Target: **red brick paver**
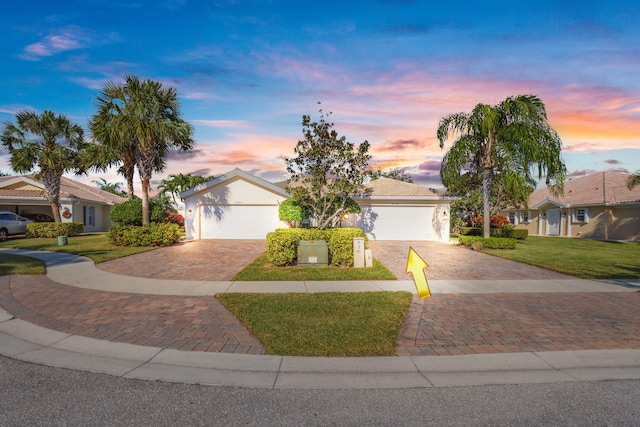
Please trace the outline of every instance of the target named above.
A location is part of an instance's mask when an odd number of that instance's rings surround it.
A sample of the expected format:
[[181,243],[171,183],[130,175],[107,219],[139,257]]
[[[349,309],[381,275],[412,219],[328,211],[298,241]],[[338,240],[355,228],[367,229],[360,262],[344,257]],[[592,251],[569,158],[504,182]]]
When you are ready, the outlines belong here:
[[48,328],[68,333],[112,341],[165,348],[195,351],[258,354],[264,354],[264,347],[214,296],[194,297],[149,295],[106,292],[82,289],[56,283],[44,276],[1,276],[0,281],[0,305],[18,318]]
[[539,280],[552,279],[570,279],[574,277],[541,268],[492,256],[450,244],[436,242],[414,241],[369,241],[369,245],[372,250],[372,255],[401,280],[411,280],[411,275],[406,273],[406,264],[410,246],[422,257],[429,266],[426,272],[428,280],[517,280],[535,279]]
[[196,240],[133,255],[98,264],[97,268],[113,273],[150,278],[201,281],[230,281],[233,276],[266,250],[266,240]]
[[437,294],[421,301],[415,296],[410,311],[396,344],[397,355],[450,355],[491,353],[602,349],[640,349],[640,292],[630,293],[573,293],[517,294]]

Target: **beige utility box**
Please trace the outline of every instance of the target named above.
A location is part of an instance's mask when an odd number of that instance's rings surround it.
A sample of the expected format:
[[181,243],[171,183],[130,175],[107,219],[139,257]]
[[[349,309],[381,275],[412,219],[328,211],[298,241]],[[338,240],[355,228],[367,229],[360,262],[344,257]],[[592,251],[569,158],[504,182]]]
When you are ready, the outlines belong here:
[[354,238],[353,240],[354,268],[365,268],[365,247],[364,238]]

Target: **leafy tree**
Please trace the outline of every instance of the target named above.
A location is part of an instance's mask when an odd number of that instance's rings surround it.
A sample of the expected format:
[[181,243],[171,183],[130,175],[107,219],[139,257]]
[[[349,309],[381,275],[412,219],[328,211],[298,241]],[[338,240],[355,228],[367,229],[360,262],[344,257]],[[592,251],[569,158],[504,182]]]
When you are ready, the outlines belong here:
[[413,183],[413,177],[405,172],[402,168],[394,168],[384,171],[380,168],[377,169],[369,172],[370,179],[373,180],[383,177],[393,179],[404,182]]
[[627,185],[630,190],[634,188],[635,186],[640,185],[640,170],[639,170],[630,176]]
[[170,174],[167,179],[163,179],[158,187],[161,195],[170,195],[174,203],[177,204],[176,198],[181,193],[200,184],[207,182],[215,178],[214,176],[205,176],[186,174],[178,173],[180,174]]
[[321,116],[318,122],[312,122],[310,116],[303,114],[302,123],[303,139],[299,141],[294,150],[296,157],[285,159],[288,173],[287,190],[299,203],[309,209],[312,218],[315,219],[316,227],[321,230],[332,226],[337,223],[346,210],[351,197],[367,193],[364,183],[367,178],[367,167],[371,157],[368,153],[369,144],[366,140],[358,146],[348,142],[344,136],[340,137],[333,127],[333,123],[327,122],[324,113],[320,110]]
[[91,182],[99,189],[119,196],[126,197],[127,193],[121,189],[122,183],[112,183],[108,182],[103,178],[99,178],[99,180],[92,180]]
[[[128,186],[132,183],[132,157],[134,160],[142,182],[142,207],[143,225],[149,224],[149,201],[150,181],[154,172],[162,171],[165,166],[165,156],[170,149],[181,151],[190,151],[193,147],[193,127],[181,118],[180,107],[175,87],[163,87],[161,83],[148,79],[140,80],[137,76],[125,76],[125,84],[108,84],[98,100],[98,112],[92,119],[91,128],[95,138],[102,143],[102,148],[98,149],[98,154],[102,154],[98,166],[112,165],[114,161],[122,162]],[[128,193],[132,196],[132,185]]]
[[533,95],[521,95],[508,98],[496,105],[477,104],[470,114],[464,112],[447,115],[440,120],[437,133],[441,149],[450,136],[458,136],[444,157],[440,174],[443,184],[448,187],[460,182],[462,175],[470,172],[478,174],[481,178],[483,199],[484,237],[489,237],[491,205],[490,201],[492,185],[498,176],[506,194],[516,203],[526,205],[528,197],[533,189],[532,169],[537,166],[539,178],[546,173],[547,185],[555,185],[556,191],[561,191],[566,169],[561,157],[561,139],[548,123],[545,105],[539,98]]
[[1,138],[3,145],[11,155],[10,163],[13,170],[19,173],[23,173],[35,171],[35,175],[44,185],[45,198],[49,201],[55,222],[61,222],[59,201],[61,177],[66,172],[73,171],[77,173],[84,173],[80,159],[82,151],[86,149],[87,145],[83,138],[83,130],[81,126],[73,123],[64,115],[57,115],[49,109],[40,114],[28,111],[21,111],[16,114],[17,125],[7,121]]

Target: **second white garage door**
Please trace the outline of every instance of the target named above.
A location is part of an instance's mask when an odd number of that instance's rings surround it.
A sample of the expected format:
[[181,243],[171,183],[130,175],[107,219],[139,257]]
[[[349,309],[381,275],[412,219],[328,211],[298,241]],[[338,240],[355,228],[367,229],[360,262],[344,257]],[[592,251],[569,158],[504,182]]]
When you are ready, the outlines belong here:
[[435,240],[433,220],[435,208],[422,206],[365,206],[358,217],[357,226],[363,229],[371,240]]
[[272,231],[283,226],[278,219],[278,206],[219,205],[204,205],[199,208],[200,214],[200,239],[265,239],[267,234]]

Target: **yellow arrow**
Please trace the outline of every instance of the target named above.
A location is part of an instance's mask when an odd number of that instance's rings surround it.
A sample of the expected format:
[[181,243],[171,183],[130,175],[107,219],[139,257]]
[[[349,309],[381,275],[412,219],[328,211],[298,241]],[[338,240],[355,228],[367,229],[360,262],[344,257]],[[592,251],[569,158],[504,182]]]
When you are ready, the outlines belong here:
[[418,255],[412,247],[410,247],[406,268],[406,273],[412,273],[413,277],[418,293],[420,299],[430,297],[431,293],[428,285],[424,268],[428,267],[427,263]]

